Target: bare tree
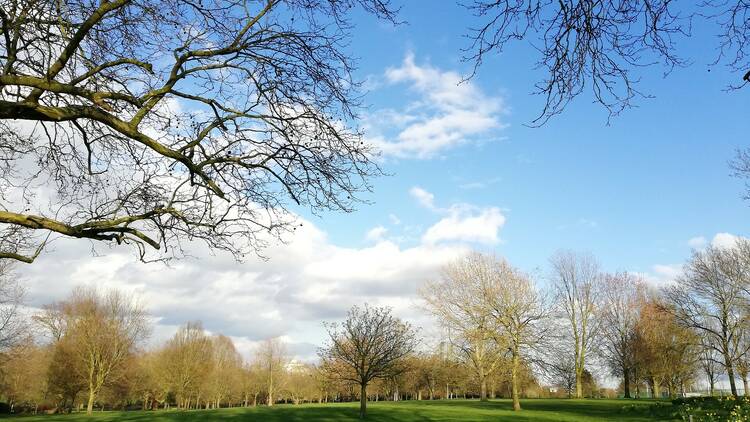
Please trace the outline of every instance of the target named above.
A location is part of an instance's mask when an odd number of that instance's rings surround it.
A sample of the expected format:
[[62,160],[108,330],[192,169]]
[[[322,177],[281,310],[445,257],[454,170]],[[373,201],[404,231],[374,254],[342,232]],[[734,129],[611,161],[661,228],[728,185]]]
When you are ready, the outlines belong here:
[[721,356],[724,368],[729,380],[732,395],[737,396],[734,362],[743,354],[738,348],[738,342],[748,322],[745,311],[748,304],[747,290],[750,283],[750,241],[739,239],[733,247],[724,248],[709,246],[704,250],[694,252],[692,258],[684,267],[684,274],[679,280],[678,284],[667,288],[665,294],[678,321],[684,326],[695,330],[709,340],[707,344]]
[[4,262],[0,261],[0,352],[6,350],[17,342],[23,339],[23,335],[28,329],[26,321],[21,312],[21,307],[23,303],[24,293],[23,287],[19,284],[13,269],[11,262]]
[[159,382],[164,390],[172,391],[176,397],[178,407],[188,409],[193,402],[197,404],[200,394],[200,389],[205,383],[210,373],[212,358],[212,345],[210,337],[206,334],[200,322],[189,322],[178,329],[174,336],[157,352],[156,365],[161,369]]
[[213,403],[207,399],[207,406],[220,407],[222,402],[232,397],[233,393],[238,393],[240,382],[240,375],[243,370],[243,365],[242,358],[229,337],[222,335],[218,335],[211,338],[212,344],[212,360],[213,367],[210,374],[210,387]]
[[521,410],[519,395],[519,372],[521,365],[528,362],[530,355],[539,344],[543,343],[546,337],[546,327],[544,323],[549,315],[549,308],[546,300],[539,292],[531,279],[502,259],[495,259],[496,274],[494,280],[487,285],[488,290],[484,296],[496,329],[496,341],[507,348],[510,357],[511,395],[515,412]]
[[602,327],[601,331],[603,342],[601,350],[604,358],[614,375],[623,377],[624,398],[631,398],[630,390],[631,380],[635,365],[634,344],[639,316],[641,280],[631,274],[625,272],[605,275],[601,315],[602,321]]
[[622,1],[572,0],[549,1],[531,0],[474,0],[467,5],[480,22],[468,33],[471,43],[465,51],[464,59],[475,63],[475,72],[489,53],[501,51],[512,42],[520,40],[532,40],[539,51],[537,66],[545,72],[544,78],[536,86],[536,92],[546,98],[543,110],[533,123],[542,124],[562,111],[574,98],[583,93],[590,95],[613,116],[632,105],[632,99],[649,96],[638,89],[639,69],[661,63],[667,74],[677,66],[685,66],[690,62],[677,54],[677,42],[690,36],[692,22],[696,19],[707,20],[715,24],[718,32],[718,54],[713,64],[722,63],[741,75],[735,88],[750,82],[750,30],[747,24],[750,6],[747,2],[704,1],[699,3],[664,0],[626,0]]
[[708,383],[710,396],[714,396],[715,386],[719,379],[720,378],[722,365],[721,360],[721,356],[717,354],[715,349],[710,344],[710,340],[704,334],[701,338],[700,342],[700,346],[699,364],[706,377]]
[[551,281],[561,315],[566,320],[567,332],[573,342],[572,346],[575,365],[576,381],[576,398],[582,398],[583,394],[582,385],[582,379],[587,361],[587,356],[592,349],[598,336],[601,320],[598,314],[602,291],[600,270],[598,264],[593,256],[566,251],[560,251],[550,259],[552,270]]
[[420,288],[419,293],[425,304],[427,311],[434,315],[445,330],[452,345],[461,351],[462,359],[467,362],[473,371],[480,386],[480,400],[487,400],[487,379],[498,367],[506,349],[496,341],[497,337],[495,322],[488,305],[486,295],[492,289],[491,285],[498,282],[495,259],[478,253],[473,253],[444,267],[439,279],[427,282]]
[[346,320],[340,324],[330,324],[326,326],[330,338],[328,344],[318,353],[326,366],[339,369],[336,373],[341,379],[356,383],[360,388],[360,420],[366,417],[367,387],[372,380],[398,376],[405,370],[404,359],[414,351],[417,345],[416,332],[410,325],[393,316],[390,308],[366,306],[362,308],[355,306],[349,311]]
[[77,288],[63,306],[56,308],[65,312],[66,328],[59,340],[67,345],[73,358],[79,362],[85,374],[85,380],[88,391],[87,413],[91,413],[96,399],[102,388],[123,366],[126,360],[135,352],[136,348],[149,334],[149,329],[147,315],[139,303],[121,292],[114,290],[103,293],[93,288]]
[[290,201],[317,210],[351,211],[358,193],[369,189],[368,178],[380,174],[371,145],[364,142],[354,122],[359,107],[358,82],[351,77],[354,62],[345,49],[352,26],[347,16],[357,7],[386,20],[395,20],[388,0],[276,0],[254,1],[118,0],[101,2],[22,0],[0,5],[0,178],[2,182],[0,257],[32,263],[53,235],[132,245],[144,260],[148,249],[170,249],[179,256],[181,241],[201,239],[212,249],[229,251],[239,258],[299,225],[286,211]]
[[267,395],[267,406],[273,406],[275,402],[277,391],[280,390],[286,371],[286,367],[290,360],[287,351],[286,345],[281,338],[278,337],[265,340],[261,343],[256,351],[256,359],[260,369],[261,375],[265,382],[265,386]]

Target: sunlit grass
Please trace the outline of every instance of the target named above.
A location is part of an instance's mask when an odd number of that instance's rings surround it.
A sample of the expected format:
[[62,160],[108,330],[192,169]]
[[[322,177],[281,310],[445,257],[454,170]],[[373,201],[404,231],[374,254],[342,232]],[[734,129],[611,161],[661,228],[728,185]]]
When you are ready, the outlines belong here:
[[[380,402],[368,403],[368,421],[442,421],[574,421],[578,422],[609,421],[652,421],[675,420],[671,403],[642,400],[599,400],[531,399],[522,401],[523,411],[513,413],[510,400],[494,400],[484,403],[468,400]],[[278,405],[274,407],[239,408],[212,410],[179,411],[175,410],[165,411],[96,412],[91,417],[84,414],[31,416],[23,417],[23,421],[130,421],[134,422],[157,421],[256,421],[260,422],[303,421],[307,422],[328,421],[357,421],[358,403],[332,404]]]

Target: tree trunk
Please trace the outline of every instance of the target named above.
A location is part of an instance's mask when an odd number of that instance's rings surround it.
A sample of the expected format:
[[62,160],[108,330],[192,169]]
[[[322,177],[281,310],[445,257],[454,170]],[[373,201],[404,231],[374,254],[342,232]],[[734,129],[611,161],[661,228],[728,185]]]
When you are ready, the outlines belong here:
[[631,398],[630,391],[630,372],[628,368],[623,369],[623,382],[624,394],[624,398]]
[[[725,365],[726,372],[730,383],[731,394],[736,398],[738,396],[736,387],[734,370],[732,360],[728,353],[723,353],[724,357]],[[728,350],[728,346],[724,346],[724,350]]]
[[89,415],[91,415],[93,411],[93,407],[95,399],[95,391],[92,389],[89,390],[89,395],[86,413]]
[[740,376],[742,377],[744,392],[743,390],[744,396],[748,397],[750,392],[748,390],[748,376],[747,372],[745,372]]
[[359,418],[363,420],[366,416],[367,395],[366,394],[366,384],[362,382],[361,386],[360,397],[360,403]]
[[518,371],[519,361],[518,350],[514,350],[512,359],[511,374],[511,378],[512,390],[511,394],[513,403],[513,411],[520,411],[521,409],[519,397],[518,384]]
[[487,401],[487,385],[486,378],[482,372],[480,375],[480,401]]

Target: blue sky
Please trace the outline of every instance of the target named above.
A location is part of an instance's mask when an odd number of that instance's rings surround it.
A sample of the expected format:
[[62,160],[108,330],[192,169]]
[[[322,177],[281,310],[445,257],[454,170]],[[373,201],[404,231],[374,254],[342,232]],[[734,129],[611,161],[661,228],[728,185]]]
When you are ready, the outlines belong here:
[[[607,268],[646,271],[659,262],[680,263],[689,253],[688,239],[698,236],[711,237],[720,232],[744,233],[749,209],[742,199],[743,183],[732,177],[727,164],[736,148],[747,146],[746,91],[724,92],[727,85],[738,77],[723,67],[709,65],[715,58],[714,27],[694,27],[695,38],[683,43],[681,51],[694,62],[687,68],[677,68],[665,79],[659,66],[642,70],[640,88],[655,98],[638,100],[636,107],[607,122],[607,113],[583,94],[561,114],[539,129],[525,126],[540,112],[543,98],[530,94],[542,74],[532,69],[536,54],[525,40],[502,54],[490,56],[471,82],[487,95],[501,97],[507,109],[499,118],[508,127],[471,137],[464,145],[444,150],[431,159],[405,158],[387,160],[383,166],[392,176],[375,180],[374,205],[364,205],[353,215],[328,215],[316,221],[336,243],[354,246],[361,244],[366,230],[380,224],[388,226],[388,214],[395,214],[407,225],[428,225],[435,219],[408,196],[410,187],[420,186],[444,203],[464,202],[502,208],[507,221],[500,231],[501,244],[479,246],[496,252],[528,270],[545,265],[548,256],[558,248],[589,250],[599,257]],[[462,33],[474,22],[468,11],[450,2],[406,2],[400,15],[408,23],[394,27],[366,18],[358,20],[352,50],[360,55],[360,78],[379,78],[387,68],[399,67],[407,55],[412,54],[417,65],[467,74],[472,66],[460,60],[461,49],[467,45]],[[372,88],[366,98],[371,110],[400,106],[413,100],[403,85]],[[467,189],[467,184],[487,183],[487,187]]]
[[299,359],[312,359],[326,335],[320,322],[341,319],[351,305],[366,303],[391,306],[396,314],[426,329],[433,323],[419,308],[418,285],[436,276],[439,268],[473,248],[502,255],[543,282],[549,256],[561,248],[592,252],[607,270],[634,270],[656,284],[674,278],[693,246],[726,240],[729,235],[746,235],[750,203],[743,201],[743,182],[730,176],[728,164],[736,148],[748,147],[747,90],[725,93],[724,88],[738,76],[719,66],[709,66],[716,56],[712,27],[694,27],[695,37],[679,45],[694,64],[663,78],[662,67],[643,69],[640,89],[654,95],[607,123],[607,113],[584,94],[541,128],[525,127],[541,110],[542,98],[530,94],[543,73],[533,70],[537,52],[526,41],[487,59],[475,78],[459,86],[455,83],[472,68],[460,60],[466,28],[473,24],[469,12],[449,1],[405,1],[400,17],[409,23],[395,27],[362,15],[356,16],[351,52],[360,58],[357,75],[368,87],[361,123],[368,141],[383,147],[382,167],[392,175],[373,180],[374,192],[364,197],[371,202],[350,214],[325,213],[319,217],[297,210],[309,222],[284,244],[275,244],[263,253],[269,260],[251,258],[241,264],[222,254],[212,255],[201,245],[190,245],[192,256],[168,266],[141,263],[128,249],[99,247],[93,258],[90,243],[62,239],[33,265],[21,267],[32,307],[64,298],[75,285],[90,284],[132,292],[142,298],[155,319],[154,345],[173,334],[186,321],[202,320],[207,331],[228,334],[247,356],[263,338],[281,336]]

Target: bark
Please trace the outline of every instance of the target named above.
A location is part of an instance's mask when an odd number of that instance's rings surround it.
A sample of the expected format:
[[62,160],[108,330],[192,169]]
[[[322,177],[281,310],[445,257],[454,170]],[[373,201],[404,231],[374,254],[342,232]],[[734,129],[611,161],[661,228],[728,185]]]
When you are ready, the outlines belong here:
[[366,384],[362,383],[364,384],[361,384],[360,399],[360,403],[359,418],[363,420],[366,416],[367,395],[366,394]]
[[480,401],[487,401],[487,385],[486,378],[484,374],[480,374]]
[[95,399],[95,391],[92,389],[89,390],[89,395],[88,400],[87,409],[86,413],[90,415],[91,415],[93,411],[93,407]]
[[[723,355],[725,363],[725,367],[728,378],[730,383],[730,387],[732,395],[736,398],[738,395],[735,381],[735,377],[732,359],[726,351]],[[729,350],[728,345],[725,345],[724,350]]]
[[511,378],[512,390],[511,394],[513,403],[513,411],[520,411],[521,407],[519,398],[518,383],[518,373],[519,359],[518,352],[519,351],[515,350],[512,357]]
[[623,372],[623,382],[624,394],[624,398],[631,398],[630,389],[630,371],[626,367]]
[[655,379],[653,379],[653,398],[660,398],[661,396],[661,386],[659,382]]

